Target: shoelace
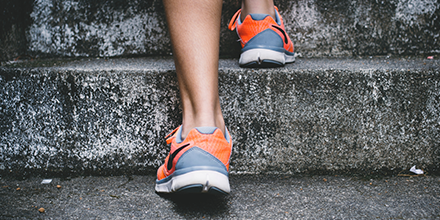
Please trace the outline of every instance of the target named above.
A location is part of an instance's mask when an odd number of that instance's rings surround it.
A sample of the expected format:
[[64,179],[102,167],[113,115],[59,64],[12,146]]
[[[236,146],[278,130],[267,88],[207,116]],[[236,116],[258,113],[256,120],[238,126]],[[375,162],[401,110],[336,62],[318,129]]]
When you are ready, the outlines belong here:
[[233,16],[228,26],[228,29],[232,31],[235,30],[236,26],[237,18],[241,13],[241,9],[239,9]]
[[181,126],[182,125],[180,125],[167,135],[165,136],[166,142],[167,144],[171,144],[173,139],[175,138],[174,135],[178,130]]

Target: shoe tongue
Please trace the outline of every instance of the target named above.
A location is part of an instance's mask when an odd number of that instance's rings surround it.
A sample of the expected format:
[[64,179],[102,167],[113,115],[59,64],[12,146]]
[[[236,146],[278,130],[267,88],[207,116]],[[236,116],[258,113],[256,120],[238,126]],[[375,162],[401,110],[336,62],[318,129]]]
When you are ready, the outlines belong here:
[[271,16],[267,14],[249,14],[253,20],[258,20],[256,21],[263,20],[268,16]]
[[213,134],[214,132],[217,128],[218,127],[196,127],[196,128],[200,133],[205,134]]

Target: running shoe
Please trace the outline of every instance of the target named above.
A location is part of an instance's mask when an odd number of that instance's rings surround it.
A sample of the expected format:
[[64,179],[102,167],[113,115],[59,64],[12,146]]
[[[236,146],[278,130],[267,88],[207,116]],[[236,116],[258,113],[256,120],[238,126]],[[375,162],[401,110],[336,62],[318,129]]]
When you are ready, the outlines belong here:
[[295,61],[294,51],[294,47],[288,35],[286,34],[284,24],[276,6],[275,9],[275,21],[269,14],[248,14],[241,23],[241,9],[237,11],[231,20],[228,27],[231,31],[236,30],[242,47],[239,63],[241,67],[275,67],[284,66],[285,63],[291,63]]
[[171,144],[170,154],[166,157],[165,162],[158,170],[155,190],[159,193],[205,193],[219,195],[229,194],[230,190],[229,179],[228,180],[229,163],[232,147],[232,140],[230,135],[226,128],[226,135],[223,134],[221,130],[215,127],[197,127],[191,130],[186,138],[182,141],[181,134],[182,130],[180,126],[166,136],[167,144]]

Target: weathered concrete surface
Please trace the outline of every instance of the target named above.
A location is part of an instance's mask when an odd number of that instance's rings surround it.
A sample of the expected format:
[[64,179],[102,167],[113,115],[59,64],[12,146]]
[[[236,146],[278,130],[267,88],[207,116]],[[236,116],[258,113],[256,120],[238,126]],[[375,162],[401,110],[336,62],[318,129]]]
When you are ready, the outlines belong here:
[[[300,59],[294,64],[278,69],[240,69],[236,60],[220,60],[220,90],[221,102],[226,120],[235,142],[232,156],[231,169],[232,173],[272,173],[337,172],[397,172],[415,165],[430,172],[438,172],[440,167],[440,60],[407,59],[388,59],[384,56],[370,59]],[[44,65],[58,65],[53,67],[0,67],[0,170],[20,174],[27,172],[130,173],[153,172],[163,161],[169,150],[162,138],[181,122],[177,85],[172,59],[141,59],[80,60],[65,63],[59,62],[22,63],[21,66]]]
[[[259,175],[232,175],[230,179],[232,192],[229,196],[222,198],[203,196],[170,196],[162,197],[154,193],[155,175],[147,176],[85,177],[66,179],[54,178],[51,184],[45,185],[40,184],[43,178],[33,178],[17,180],[9,178],[0,178],[0,197],[1,219],[166,219],[436,219],[440,218],[440,177],[432,176],[411,178],[389,177],[374,179],[363,179],[351,176],[345,176]],[[45,208],[45,213],[39,213],[38,208]]]
[[[129,1],[111,0],[84,1],[72,0],[40,0],[36,1],[20,0],[4,3],[2,14],[2,26],[0,30],[1,61],[11,59],[19,55],[63,57],[101,57],[163,55],[172,53],[168,35],[162,2],[161,0],[144,1],[134,0]],[[435,0],[404,0],[384,1],[370,0],[366,1],[352,0],[333,1],[321,0],[280,0],[275,2],[284,18],[287,32],[292,39],[299,55],[306,57],[374,55],[396,54],[401,55],[440,54],[440,3]],[[237,56],[240,50],[235,32],[227,31],[227,25],[232,16],[241,6],[239,1],[225,0],[223,4],[220,51],[223,56]]]

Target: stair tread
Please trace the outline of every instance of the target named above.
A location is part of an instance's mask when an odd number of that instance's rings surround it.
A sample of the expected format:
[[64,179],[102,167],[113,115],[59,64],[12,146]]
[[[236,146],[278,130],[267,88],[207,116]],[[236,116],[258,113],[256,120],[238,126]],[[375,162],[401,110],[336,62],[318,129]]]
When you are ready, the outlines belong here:
[[[35,61],[26,60],[17,62],[11,62],[5,63],[2,68],[7,68],[20,67],[25,68],[50,67],[58,69],[83,70],[91,71],[94,70],[170,70],[175,69],[172,57],[147,57],[145,58],[113,58],[105,59],[101,58],[81,59],[46,59]],[[411,58],[396,57],[390,58],[380,56],[370,58],[303,58],[297,59],[295,63],[291,64],[287,64],[283,68],[274,68],[281,71],[288,70],[315,69],[343,69],[358,70],[375,69],[379,70],[406,69],[431,69],[440,68],[440,59],[433,59],[431,60],[419,57]],[[219,69],[224,69],[241,71],[245,71],[250,69],[238,67],[238,59],[219,59]]]

